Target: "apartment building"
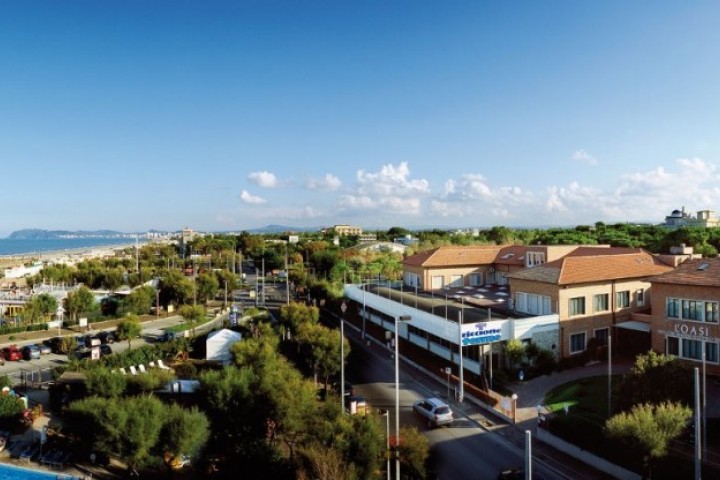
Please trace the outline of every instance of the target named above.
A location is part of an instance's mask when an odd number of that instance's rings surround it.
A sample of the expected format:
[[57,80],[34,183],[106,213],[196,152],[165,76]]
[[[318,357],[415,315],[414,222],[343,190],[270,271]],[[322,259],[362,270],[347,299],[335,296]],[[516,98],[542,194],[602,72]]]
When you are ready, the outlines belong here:
[[719,343],[720,339],[720,258],[706,258],[689,260],[674,270],[649,278],[654,293],[651,300],[652,312],[651,316],[652,340],[652,348],[657,351],[673,355],[697,365],[702,364],[704,352],[707,374],[720,375]]
[[[585,352],[590,338],[595,338],[599,345],[606,345],[614,326],[621,346],[642,351],[650,347],[649,324],[636,321],[631,316],[637,312],[650,311],[650,277],[672,271],[673,267],[643,249],[575,247],[571,252],[559,259],[508,274],[512,303],[509,307],[517,313],[532,315],[558,314],[560,330],[559,357],[566,357]],[[639,330],[645,334],[640,337],[647,344],[637,345],[638,336],[632,333]],[[622,329],[628,330],[624,336]]]
[[[528,268],[532,268],[563,257],[577,249],[579,245],[560,245],[556,246],[540,245],[525,246],[509,245],[476,245],[474,246],[448,246],[440,247],[410,256],[403,261],[404,271],[404,281],[406,285],[415,286],[426,291],[442,289],[447,286],[454,287],[492,285],[507,285],[507,279],[509,274]],[[609,248],[605,245],[584,247],[587,248]]]

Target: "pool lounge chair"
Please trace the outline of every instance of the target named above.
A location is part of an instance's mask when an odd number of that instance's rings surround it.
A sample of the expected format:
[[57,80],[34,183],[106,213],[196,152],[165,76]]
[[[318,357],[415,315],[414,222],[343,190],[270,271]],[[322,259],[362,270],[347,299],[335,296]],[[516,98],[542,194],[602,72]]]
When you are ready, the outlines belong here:
[[41,456],[40,461],[41,465],[49,465],[56,460],[62,455],[62,451],[55,449],[51,449],[45,453]]
[[72,454],[71,452],[60,452],[60,454],[57,459],[56,459],[49,464],[52,466],[61,469],[63,469],[68,462]]
[[39,451],[39,447],[35,445],[30,445],[20,454],[19,458],[22,460],[30,461],[38,452]]
[[149,367],[152,368],[156,368],[156,366],[155,361],[150,361],[149,363]]
[[134,366],[130,366],[129,368],[132,375],[137,375],[138,373],[136,367],[133,365]]
[[125,368],[120,367],[122,368],[119,368],[119,372],[124,375],[127,375],[127,373],[125,369]]
[[138,370],[142,373],[146,373],[146,369],[144,365],[143,364],[139,364],[138,366]]
[[171,369],[165,365],[161,359],[157,361],[158,366],[162,369]]

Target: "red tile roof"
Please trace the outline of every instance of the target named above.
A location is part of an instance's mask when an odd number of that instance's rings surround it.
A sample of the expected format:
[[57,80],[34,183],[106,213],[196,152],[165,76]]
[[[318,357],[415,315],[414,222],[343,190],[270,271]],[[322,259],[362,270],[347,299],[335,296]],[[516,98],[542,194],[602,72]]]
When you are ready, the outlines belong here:
[[[577,250],[572,254],[555,261],[508,275],[509,279],[518,279],[563,285],[580,284],[625,279],[648,277],[671,271],[672,267],[650,254],[640,249],[598,249],[591,252],[577,252],[588,254],[582,255],[576,254]],[[608,254],[607,250],[616,250],[615,254]]]
[[428,251],[419,253],[405,258],[403,264],[411,266],[436,267],[451,267],[473,265],[489,265],[495,262],[498,253],[503,248],[500,246],[446,246],[437,248]]
[[657,283],[681,285],[720,287],[720,258],[706,258],[689,260],[679,265],[675,270],[652,277],[648,280],[652,283]]

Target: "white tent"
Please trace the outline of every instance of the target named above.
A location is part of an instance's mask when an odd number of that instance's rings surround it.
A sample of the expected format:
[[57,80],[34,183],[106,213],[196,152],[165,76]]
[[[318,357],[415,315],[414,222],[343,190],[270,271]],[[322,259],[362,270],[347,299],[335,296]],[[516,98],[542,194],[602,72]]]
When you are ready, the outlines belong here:
[[232,361],[232,356],[230,352],[230,347],[235,343],[241,340],[243,336],[239,333],[228,329],[223,329],[214,331],[209,334],[206,341],[206,360],[217,361],[225,363]]

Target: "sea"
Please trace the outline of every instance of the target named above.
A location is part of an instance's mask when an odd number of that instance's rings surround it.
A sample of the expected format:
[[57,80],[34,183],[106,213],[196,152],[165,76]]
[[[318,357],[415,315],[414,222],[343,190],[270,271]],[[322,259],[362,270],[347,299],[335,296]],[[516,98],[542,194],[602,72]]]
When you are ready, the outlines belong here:
[[[2,238],[0,241],[0,256],[8,256],[27,255],[50,252],[110,246],[114,246],[135,245],[135,238],[72,238],[50,239],[18,239]],[[140,240],[139,243],[144,244],[145,240]]]

